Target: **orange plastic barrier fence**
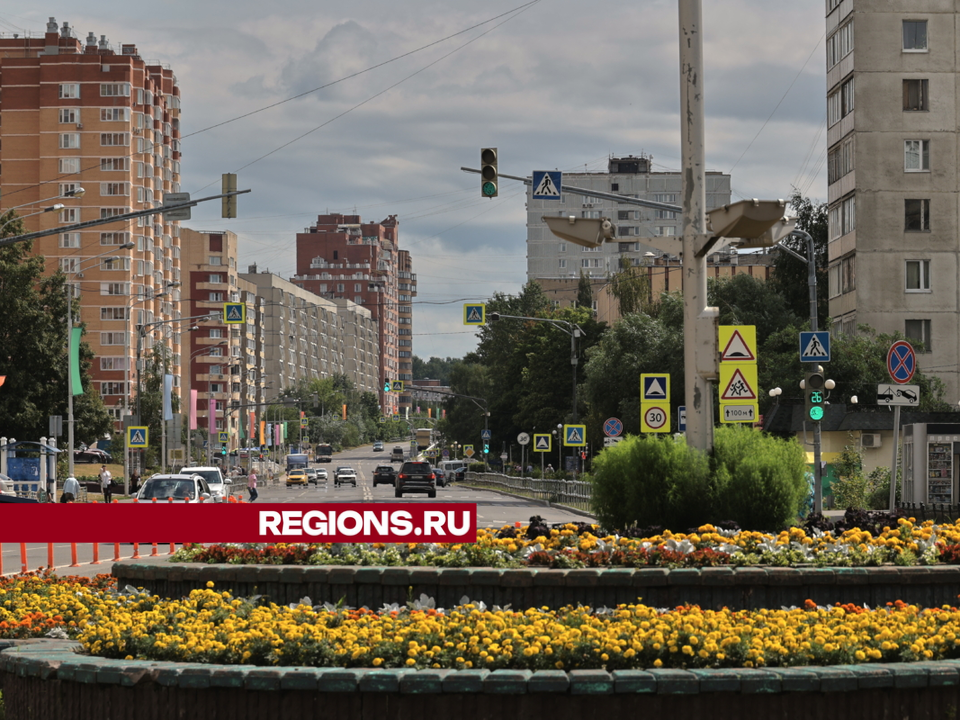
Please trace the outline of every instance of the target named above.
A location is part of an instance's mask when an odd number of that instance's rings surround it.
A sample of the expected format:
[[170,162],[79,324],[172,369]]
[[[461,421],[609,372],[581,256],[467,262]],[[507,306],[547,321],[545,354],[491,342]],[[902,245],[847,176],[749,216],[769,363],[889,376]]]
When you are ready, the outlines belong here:
[[[90,543],[92,559],[88,562],[80,562],[80,552],[78,546],[88,543],[70,543],[71,562],[67,567],[73,568],[80,567],[86,564],[93,565],[101,565],[99,543]],[[27,543],[21,542],[19,546],[20,562],[20,572],[29,572],[30,566],[28,555]],[[46,543],[46,568],[55,568],[55,543]],[[120,549],[121,543],[113,543],[113,561],[118,562],[124,559],[121,555]],[[128,559],[142,559],[139,550],[141,543],[133,543],[133,553]],[[161,555],[159,548],[160,543],[151,543],[151,557],[157,557]],[[4,575],[3,554],[3,544],[0,542],[0,576]],[[168,554],[173,555],[177,550],[177,543],[171,542],[169,546]]]

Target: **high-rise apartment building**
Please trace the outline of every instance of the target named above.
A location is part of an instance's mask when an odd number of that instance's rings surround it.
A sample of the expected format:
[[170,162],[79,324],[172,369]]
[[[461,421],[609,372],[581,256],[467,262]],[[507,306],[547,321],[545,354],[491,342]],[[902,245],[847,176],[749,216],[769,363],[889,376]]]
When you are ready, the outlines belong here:
[[942,378],[948,389],[947,397],[956,401],[960,387],[958,315],[960,308],[957,277],[960,270],[958,144],[958,23],[960,15],[955,4],[928,0],[894,3],[881,0],[826,0],[829,241],[829,312],[836,332],[855,333],[860,323],[886,333],[899,332],[924,346],[918,357],[920,369]]
[[[634,265],[644,264],[643,258],[652,248],[643,244],[643,237],[677,237],[677,255],[681,244],[680,213],[619,204],[611,200],[565,192],[559,200],[533,200],[531,187],[527,189],[527,280],[547,278],[579,278],[581,273],[590,277],[604,277],[618,270],[623,258]],[[652,158],[642,155],[608,159],[608,173],[563,173],[564,185],[652,201],[680,205],[683,178],[679,172],[652,172]],[[554,236],[541,218],[550,215],[581,218],[610,218],[618,227],[618,242],[608,242],[597,248],[593,249],[567,243]],[[721,173],[706,172],[706,201],[708,209],[730,203],[730,175]]]
[[369,310],[378,328],[379,348],[379,391],[382,411],[387,414],[406,411],[411,405],[410,393],[384,392],[382,385],[386,380],[412,382],[412,302],[418,290],[410,254],[398,246],[398,219],[393,215],[378,223],[363,223],[359,215],[319,215],[316,224],[297,235],[297,275],[290,280],[296,285],[327,299],[348,299]]
[[[45,35],[0,35],[0,211],[16,208],[28,231],[46,230],[159,206],[165,192],[179,192],[180,171],[179,118],[181,96],[171,67],[142,59],[136,45],[123,44],[117,52],[104,36],[78,39],[69,25],[50,18]],[[118,422],[127,406],[135,376],[133,362],[137,344],[136,326],[179,318],[179,227],[158,214],[145,218],[117,222],[82,230],[69,229],[34,242],[34,251],[46,257],[48,272],[58,268],[67,273],[87,329],[86,340],[96,355],[91,373],[97,389]],[[144,336],[144,353],[149,353],[154,342],[164,342],[178,358],[181,327],[173,321]],[[59,201],[65,206],[58,212],[41,212]],[[59,198],[84,189],[82,197]],[[117,249],[132,241],[134,249]]]

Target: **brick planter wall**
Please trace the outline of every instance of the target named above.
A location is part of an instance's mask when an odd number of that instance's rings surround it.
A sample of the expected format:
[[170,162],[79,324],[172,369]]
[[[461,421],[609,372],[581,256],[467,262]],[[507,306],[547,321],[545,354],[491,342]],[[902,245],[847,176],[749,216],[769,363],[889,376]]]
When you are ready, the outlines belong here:
[[261,594],[282,605],[308,597],[315,603],[344,601],[348,606],[378,608],[387,603],[403,604],[424,594],[435,599],[438,607],[453,607],[465,596],[489,605],[557,608],[567,605],[612,606],[640,601],[651,607],[673,607],[688,603],[707,608],[754,609],[801,605],[809,598],[822,605],[850,602],[875,607],[896,600],[927,607],[957,604],[960,591],[960,566],[847,568],[777,568],[773,567],[680,569],[579,569],[575,570],[462,568],[405,568],[383,567],[173,564],[115,564],[112,571],[120,587],[129,584],[166,597],[181,597],[213,580],[217,588],[242,596]]
[[960,661],[924,663],[754,670],[542,671],[435,670],[431,671],[253,667],[110,660],[79,655],[72,641],[0,641],[0,685],[8,718],[54,718],[58,720],[191,718],[245,720],[312,717],[389,720],[436,717],[469,720],[515,717],[605,719],[613,717],[742,718],[804,718],[839,717],[850,720],[949,718],[960,708]]

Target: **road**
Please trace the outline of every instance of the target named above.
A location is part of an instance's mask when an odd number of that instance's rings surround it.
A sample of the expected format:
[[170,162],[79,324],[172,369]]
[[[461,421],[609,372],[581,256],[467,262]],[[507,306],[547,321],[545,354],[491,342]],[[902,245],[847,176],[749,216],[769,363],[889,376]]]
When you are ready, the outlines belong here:
[[[456,485],[437,488],[437,497],[431,500],[425,495],[405,495],[402,499],[395,498],[393,485],[372,486],[373,470],[379,464],[389,464],[389,451],[373,452],[371,445],[334,454],[332,463],[312,466],[327,468],[329,479],[325,485],[286,488],[282,477],[271,483],[260,483],[258,503],[333,503],[390,502],[417,503],[428,502],[451,503],[469,503],[477,505],[478,527],[497,528],[519,522],[526,524],[531,516],[538,515],[549,523],[584,521],[584,516],[563,509],[543,506],[528,500],[516,498],[491,491],[481,490]],[[80,544],[75,547],[79,567],[72,567],[74,547],[66,543],[53,545],[53,566],[62,574],[92,576],[100,572],[109,572],[114,559],[115,547],[113,543],[99,544],[100,565],[90,565],[93,555],[93,544]],[[21,549],[17,543],[0,544],[3,575],[19,571],[21,566]],[[48,565],[48,544],[27,544],[27,569],[34,569]],[[357,471],[358,485],[334,488],[333,472],[339,465],[348,465]],[[127,543],[119,546],[121,562],[132,562],[133,547]],[[239,479],[232,492],[247,497],[245,480]],[[151,546],[140,546],[140,557],[150,556]],[[164,555],[170,550],[168,545],[158,546],[158,552]],[[7,505],[3,512],[13,511],[17,505]],[[399,469],[400,463],[394,463],[393,468]]]

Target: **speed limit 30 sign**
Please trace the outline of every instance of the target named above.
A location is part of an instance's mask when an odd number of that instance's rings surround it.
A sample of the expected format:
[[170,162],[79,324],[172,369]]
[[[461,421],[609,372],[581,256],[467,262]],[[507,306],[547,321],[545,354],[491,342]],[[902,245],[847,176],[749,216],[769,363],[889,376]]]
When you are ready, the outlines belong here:
[[642,408],[641,417],[641,428],[642,432],[654,433],[669,432],[670,424],[670,417],[669,406],[665,404],[644,404]]

